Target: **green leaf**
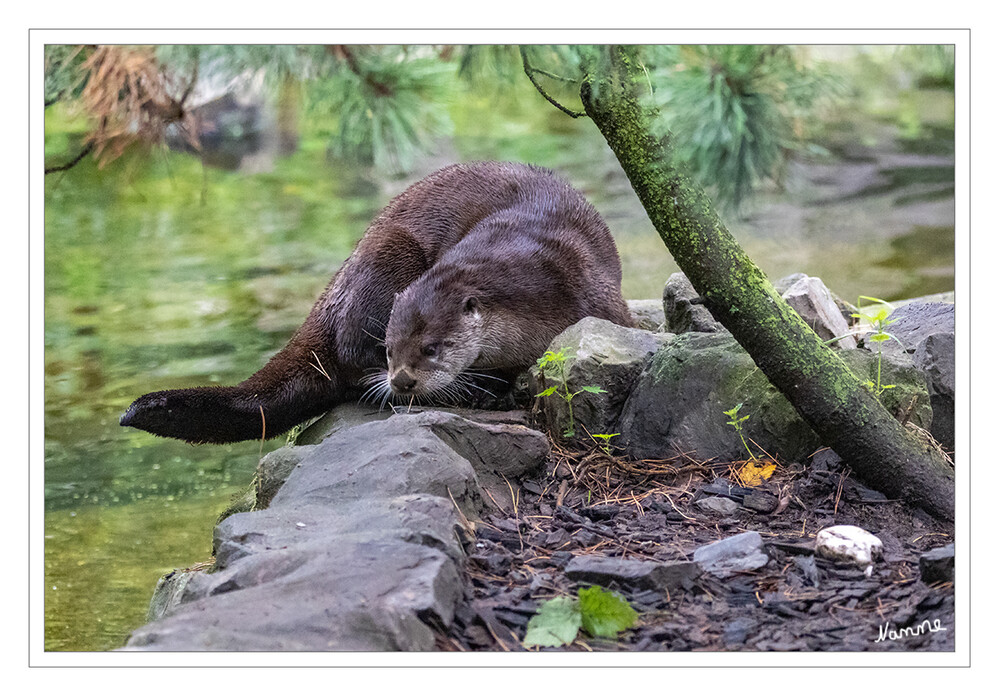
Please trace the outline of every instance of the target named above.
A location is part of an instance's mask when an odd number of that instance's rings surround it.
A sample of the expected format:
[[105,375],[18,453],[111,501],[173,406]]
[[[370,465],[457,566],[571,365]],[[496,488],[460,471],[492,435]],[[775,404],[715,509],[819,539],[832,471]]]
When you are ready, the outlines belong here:
[[575,639],[579,629],[582,625],[579,602],[573,597],[557,597],[547,601],[539,607],[538,613],[530,619],[523,643],[525,647],[537,646],[542,647],[556,647],[569,644]]
[[546,389],[542,392],[536,395],[536,397],[546,397],[556,392],[557,386],[553,386]]
[[581,588],[578,593],[579,597],[579,610],[581,617],[583,629],[592,636],[614,638],[620,631],[633,627],[639,614],[632,609],[625,599],[618,594],[596,586],[586,588]]
[[584,391],[590,393],[597,394],[606,393],[606,390],[598,386],[594,386],[585,386],[581,387],[581,391]]

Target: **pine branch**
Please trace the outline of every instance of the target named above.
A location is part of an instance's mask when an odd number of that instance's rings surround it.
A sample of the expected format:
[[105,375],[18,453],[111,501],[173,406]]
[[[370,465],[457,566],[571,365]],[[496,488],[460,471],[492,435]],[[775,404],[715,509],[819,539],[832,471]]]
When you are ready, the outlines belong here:
[[90,142],[71,160],[62,165],[45,168],[44,173],[46,175],[57,172],[66,171],[77,165],[85,157],[93,151],[94,147],[94,143]]
[[547,93],[539,82],[535,79],[535,75],[539,74],[557,79],[564,80],[564,79],[540,69],[535,68],[530,65],[527,54],[523,47],[519,47],[522,58],[524,72],[540,94],[550,103],[561,111],[573,118],[576,118],[587,115],[582,111],[577,112],[569,109],[561,104]]

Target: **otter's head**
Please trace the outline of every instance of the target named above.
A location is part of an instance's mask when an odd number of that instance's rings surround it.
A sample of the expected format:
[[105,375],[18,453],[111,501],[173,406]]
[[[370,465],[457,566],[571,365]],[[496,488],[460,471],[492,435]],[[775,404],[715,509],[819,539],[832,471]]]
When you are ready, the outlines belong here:
[[449,291],[439,288],[429,292],[426,285],[417,283],[396,296],[386,333],[386,349],[388,361],[387,386],[396,397],[415,397],[439,395],[456,395],[461,383],[457,378],[476,361],[480,354],[483,319],[483,308],[475,295],[453,289]]

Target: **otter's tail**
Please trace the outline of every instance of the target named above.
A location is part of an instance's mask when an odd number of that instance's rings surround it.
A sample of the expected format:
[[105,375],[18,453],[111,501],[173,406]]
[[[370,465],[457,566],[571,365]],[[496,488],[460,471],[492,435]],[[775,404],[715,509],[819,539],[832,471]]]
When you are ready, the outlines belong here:
[[301,347],[291,344],[275,356],[265,367],[245,381],[235,386],[209,386],[152,392],[137,398],[120,418],[120,425],[134,427],[159,436],[175,438],[194,443],[227,443],[273,437],[312,417],[319,415],[348,398],[345,387],[349,376],[336,371],[328,372],[316,358],[311,359],[297,355]]

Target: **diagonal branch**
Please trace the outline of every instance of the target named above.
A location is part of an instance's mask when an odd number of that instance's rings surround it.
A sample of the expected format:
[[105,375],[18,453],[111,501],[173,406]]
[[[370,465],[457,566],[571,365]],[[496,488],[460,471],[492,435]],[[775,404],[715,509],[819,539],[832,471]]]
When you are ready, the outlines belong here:
[[656,137],[653,121],[659,114],[639,100],[634,88],[641,76],[637,54],[630,47],[611,47],[608,69],[594,76],[589,70],[580,92],[585,109],[614,152],[660,236],[715,318],[732,333],[775,387],[779,389],[813,430],[867,482],[892,497],[902,498],[945,520],[955,519],[954,468],[929,445],[916,439],[879,403],[839,357],[832,352],[775,290],[761,270],[751,261],[717,215],[707,195],[674,162],[672,136]]

